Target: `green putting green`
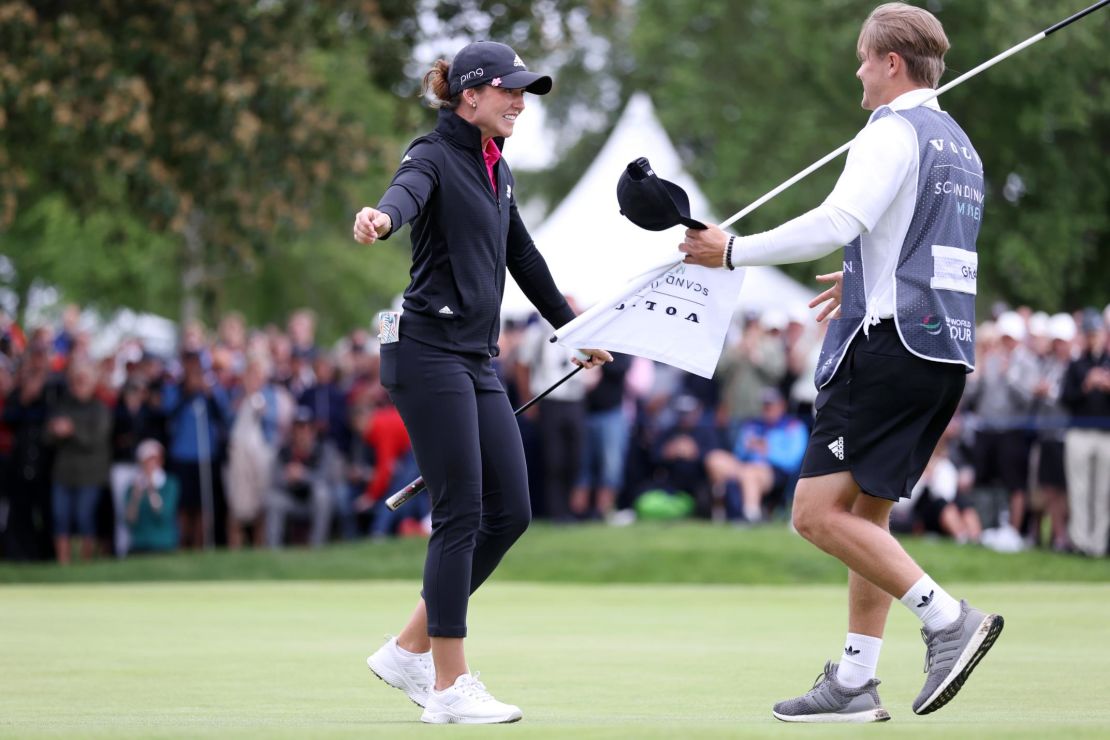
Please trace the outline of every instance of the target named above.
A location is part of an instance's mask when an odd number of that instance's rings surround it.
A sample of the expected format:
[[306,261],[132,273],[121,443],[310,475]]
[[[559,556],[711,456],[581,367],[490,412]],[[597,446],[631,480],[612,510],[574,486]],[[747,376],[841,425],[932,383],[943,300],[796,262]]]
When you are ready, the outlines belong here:
[[[524,722],[509,727],[429,728],[419,722],[420,709],[368,672],[364,659],[410,611],[419,589],[415,581],[147,583],[7,586],[0,588],[0,735],[132,737],[206,736],[402,738],[459,732],[468,737],[589,738],[713,738],[778,736],[857,737],[861,727],[798,727],[776,722],[769,713],[773,701],[807,691],[826,659],[837,657],[845,630],[845,590],[834,586],[532,584],[493,580],[471,602],[469,660],[495,696],[523,707]],[[995,584],[947,584],[953,593],[1006,616],[1006,630],[958,698],[933,716],[916,717],[909,706],[921,686],[924,649],[912,616],[895,603],[880,664],[881,695],[894,720],[875,729],[886,737],[1106,737],[1110,732],[1106,669],[1110,662],[1110,584]]]

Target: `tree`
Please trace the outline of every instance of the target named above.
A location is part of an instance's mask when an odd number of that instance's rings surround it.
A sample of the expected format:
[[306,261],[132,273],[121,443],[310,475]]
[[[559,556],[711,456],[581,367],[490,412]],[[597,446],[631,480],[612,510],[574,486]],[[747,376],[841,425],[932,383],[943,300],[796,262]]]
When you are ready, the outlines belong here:
[[[56,1],[31,4],[16,1],[0,4],[0,134],[0,226],[10,227],[42,204],[59,197],[82,221],[111,213],[117,227],[102,234],[104,246],[129,245],[115,256],[144,258],[141,244],[159,241],[150,235],[173,235],[162,269],[179,278],[185,316],[198,315],[202,303],[213,304],[221,278],[231,269],[254,266],[281,236],[307,228],[330,184],[367,166],[367,157],[355,128],[321,105],[321,85],[307,67],[305,56],[338,16],[327,4],[290,2],[246,3],[219,0],[79,3]],[[44,246],[46,233],[23,221],[9,246],[27,251]]]

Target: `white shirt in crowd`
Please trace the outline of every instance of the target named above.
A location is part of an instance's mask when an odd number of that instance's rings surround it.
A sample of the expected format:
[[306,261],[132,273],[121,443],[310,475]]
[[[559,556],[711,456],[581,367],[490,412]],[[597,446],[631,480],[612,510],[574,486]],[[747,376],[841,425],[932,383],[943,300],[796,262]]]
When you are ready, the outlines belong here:
[[[567,375],[575,367],[570,361],[571,353],[567,348],[549,341],[554,329],[547,321],[539,320],[527,329],[519,349],[518,361],[528,366],[530,388],[525,390],[533,397],[538,395]],[[584,399],[589,387],[587,380],[590,371],[580,372],[546,396],[546,399],[564,401],[580,401]]]
[[923,492],[927,489],[933,498],[949,503],[955,501],[959,487],[959,473],[954,463],[947,456],[936,459],[912,488],[910,497],[901,499],[895,503],[892,512],[897,516],[909,516]]

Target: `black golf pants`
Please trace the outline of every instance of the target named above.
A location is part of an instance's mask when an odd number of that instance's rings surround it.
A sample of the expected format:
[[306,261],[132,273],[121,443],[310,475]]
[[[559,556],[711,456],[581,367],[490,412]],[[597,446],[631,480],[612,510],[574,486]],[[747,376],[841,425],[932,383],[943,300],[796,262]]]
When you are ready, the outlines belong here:
[[426,483],[432,500],[432,529],[424,571],[423,594],[427,607],[429,636],[435,637],[465,637],[468,598],[491,574],[503,556],[526,529],[531,518],[525,459],[519,431],[510,403],[488,357],[443,350],[403,336],[399,341],[381,346],[381,379],[408,429],[418,467]]

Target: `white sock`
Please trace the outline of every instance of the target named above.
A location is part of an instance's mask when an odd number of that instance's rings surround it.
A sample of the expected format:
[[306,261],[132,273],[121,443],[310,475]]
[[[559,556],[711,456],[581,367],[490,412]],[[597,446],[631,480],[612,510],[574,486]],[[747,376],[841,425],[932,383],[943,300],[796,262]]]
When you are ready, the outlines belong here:
[[883,639],[849,632],[846,638],[844,652],[837,673],[837,681],[842,685],[848,688],[856,688],[862,686],[870,680],[875,678],[877,665]]
[[920,619],[928,630],[934,631],[951,625],[960,616],[960,603],[934,582],[929,575],[925,573],[899,600]]

